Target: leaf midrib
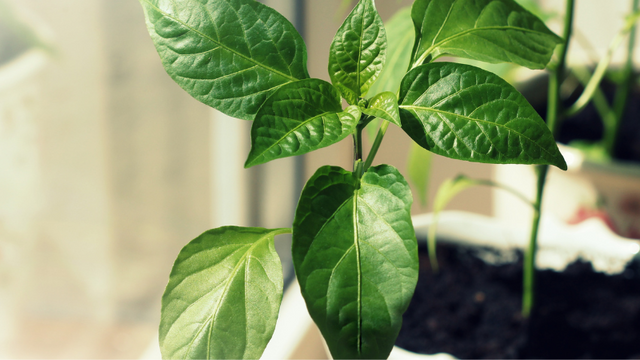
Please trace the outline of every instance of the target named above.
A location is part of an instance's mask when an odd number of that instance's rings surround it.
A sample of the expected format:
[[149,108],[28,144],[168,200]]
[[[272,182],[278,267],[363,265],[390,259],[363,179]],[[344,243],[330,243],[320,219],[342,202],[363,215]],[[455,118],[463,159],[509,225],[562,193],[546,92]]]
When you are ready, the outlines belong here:
[[[413,105],[400,105],[400,108],[407,109],[415,109],[434,112],[438,114],[447,115],[458,117],[474,122],[478,122],[496,126],[503,128],[508,131],[512,132],[525,139],[532,143],[544,152],[548,154],[552,160],[556,158],[556,156],[548,151],[543,147],[537,144],[537,142],[517,131],[502,124],[485,120],[472,118],[468,116],[463,115],[445,111],[428,107]],[[455,134],[455,130],[451,129],[454,134]]]
[[425,52],[425,53],[429,54],[436,48],[440,47],[444,44],[448,42],[452,41],[458,38],[474,32],[478,32],[490,30],[511,30],[544,35],[549,35],[544,33],[537,31],[529,29],[511,26],[487,26],[485,27],[475,28],[471,28],[446,38],[439,42],[429,47]]
[[358,88],[357,99],[361,96],[362,91],[361,76],[361,62],[363,41],[363,37],[365,32],[364,25],[365,21],[365,17],[367,10],[368,2],[364,2],[363,11],[361,19],[361,33],[359,37],[359,49],[358,54],[356,78],[356,83]]
[[163,11],[148,0],[141,0],[147,3],[151,7],[164,16],[173,20],[179,23],[194,33],[198,34],[202,37],[207,39],[222,48],[238,56],[267,70],[292,81],[296,81],[300,79],[298,79],[292,76],[283,73],[279,71],[269,67],[253,59],[228,47],[222,43],[206,35],[182,21],[167,13]]
[[361,355],[362,351],[362,279],[361,258],[358,227],[358,202],[359,190],[354,190],[353,201],[353,215],[354,241],[354,246],[356,250],[357,279],[358,288],[357,301],[357,351],[358,355]]
[[[376,117],[381,118],[386,121],[388,121],[397,125],[396,121],[392,120],[396,120],[390,113],[383,109],[379,107],[373,107],[368,109],[364,109],[362,112],[368,115]],[[379,116],[375,113],[380,112],[388,117],[388,119],[383,116]]]

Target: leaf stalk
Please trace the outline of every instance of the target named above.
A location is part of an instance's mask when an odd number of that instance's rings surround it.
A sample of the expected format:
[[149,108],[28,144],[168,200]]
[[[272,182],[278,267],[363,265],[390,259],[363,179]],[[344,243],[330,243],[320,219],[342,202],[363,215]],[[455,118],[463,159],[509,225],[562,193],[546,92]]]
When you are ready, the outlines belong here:
[[[635,29],[635,23],[640,17],[640,13],[636,11],[627,19],[624,27],[614,38],[610,44],[606,54],[598,64],[590,80],[582,94],[574,104],[565,111],[565,116],[571,116],[577,114],[586,107],[593,96],[604,76],[610,64],[615,52],[629,32]],[[629,40],[634,41],[634,37],[632,34]],[[562,67],[559,63],[558,68]]]
[[364,171],[367,171],[372,164],[375,157],[378,151],[384,136],[390,123],[387,121],[383,121],[375,139],[371,149],[366,159],[364,167]]

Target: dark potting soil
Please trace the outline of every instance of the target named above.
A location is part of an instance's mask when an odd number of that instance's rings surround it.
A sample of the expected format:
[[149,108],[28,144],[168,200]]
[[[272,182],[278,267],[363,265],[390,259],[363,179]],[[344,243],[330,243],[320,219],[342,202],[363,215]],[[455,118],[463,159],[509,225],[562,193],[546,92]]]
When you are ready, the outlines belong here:
[[631,262],[622,274],[610,276],[594,271],[590,263],[578,261],[570,265],[561,273],[549,270],[539,271],[537,275],[537,304],[529,320],[522,319],[521,310],[522,276],[522,254],[515,254],[517,261],[501,265],[491,265],[478,258],[478,253],[498,255],[492,250],[453,246],[441,242],[437,248],[440,270],[438,274],[433,274],[425,249],[420,251],[420,269],[418,285],[411,303],[403,318],[403,325],[395,345],[414,352],[429,354],[447,352],[460,359],[479,358],[607,358],[611,359],[632,358],[640,359],[640,265],[638,261]]

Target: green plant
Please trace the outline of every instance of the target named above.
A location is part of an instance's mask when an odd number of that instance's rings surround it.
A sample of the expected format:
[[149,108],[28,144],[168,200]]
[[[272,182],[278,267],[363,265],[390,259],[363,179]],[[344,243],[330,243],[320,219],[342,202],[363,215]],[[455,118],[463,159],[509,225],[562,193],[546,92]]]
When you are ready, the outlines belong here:
[[[371,166],[390,123],[401,127],[419,146],[434,153],[462,160],[490,163],[549,164],[567,169],[550,131],[521,94],[496,75],[469,65],[433,61],[444,54],[491,62],[510,62],[536,69],[544,68],[561,39],[547,29],[543,22],[511,0],[416,0],[410,12],[416,32],[407,72],[403,70],[399,91],[369,92],[384,67],[387,49],[386,32],[372,0],[360,0],[338,31],[331,46],[329,62],[330,83],[307,76],[305,43],[290,23],[276,11],[253,0],[140,0],[145,12],[148,29],[168,74],[193,97],[233,117],[253,121],[247,167],[289,156],[299,155],[330,145],[352,135],[355,144],[353,171],[331,166],[321,167],[308,181],[300,197],[292,229],[273,229],[226,227],[207,231],[184,247],[174,265],[162,302],[160,345],[164,358],[259,358],[273,332],[282,295],[282,273],[273,243],[276,235],[293,232],[293,262],[307,306],[335,358],[384,358],[390,353],[418,278],[417,244],[410,215],[412,196],[406,181],[396,169],[387,165]],[[365,158],[361,132],[375,118],[383,119],[372,147]],[[344,110],[341,97],[350,105]]]
[[[633,0],[630,15],[625,19],[623,27],[610,43],[607,53],[598,63],[592,75],[586,66],[573,66],[567,70],[575,75],[584,87],[584,91],[576,101],[560,115],[564,118],[579,114],[591,101],[602,119],[603,127],[603,135],[600,141],[590,142],[579,140],[573,141],[571,145],[582,149],[587,157],[594,161],[605,162],[610,161],[615,157],[614,152],[620,136],[620,125],[627,109],[629,94],[633,84],[638,79],[633,70],[634,52],[636,41],[636,23],[640,15],[638,11],[639,5],[638,0]],[[613,55],[628,34],[627,55],[625,63],[619,71],[611,71],[610,64]],[[599,86],[602,79],[608,75],[618,86],[611,104]]]
[[[593,74],[581,67],[571,69],[583,84],[585,88],[577,100],[567,108],[563,108],[560,90],[568,70],[566,64],[567,51],[572,34],[575,0],[566,0],[564,22],[563,41],[558,48],[556,62],[549,67],[550,76],[548,94],[547,124],[552,134],[557,134],[560,124],[565,118],[576,114],[583,110],[589,102],[593,101],[604,122],[605,135],[600,143],[582,146],[593,154],[597,154],[601,158],[610,158],[619,131],[618,127],[623,116],[633,78],[632,74],[633,56],[635,41],[635,25],[640,17],[638,9],[639,1],[633,0],[631,12],[625,20],[622,28],[612,41],[606,54],[599,62]],[[543,195],[548,171],[548,165],[541,165],[536,167],[537,178],[535,198],[532,202],[517,191],[491,181],[483,180],[475,180],[462,176],[446,181],[442,184],[436,196],[434,207],[435,219],[451,198],[467,188],[479,185],[487,185],[501,188],[510,192],[532,206],[534,213],[528,247],[525,251],[523,287],[522,316],[527,317],[531,315],[535,299],[535,263]],[[611,62],[614,53],[627,35],[629,36],[626,62],[622,72],[623,78],[611,108],[599,86]],[[435,256],[435,226],[430,228],[429,241],[430,257],[436,271],[437,263]]]

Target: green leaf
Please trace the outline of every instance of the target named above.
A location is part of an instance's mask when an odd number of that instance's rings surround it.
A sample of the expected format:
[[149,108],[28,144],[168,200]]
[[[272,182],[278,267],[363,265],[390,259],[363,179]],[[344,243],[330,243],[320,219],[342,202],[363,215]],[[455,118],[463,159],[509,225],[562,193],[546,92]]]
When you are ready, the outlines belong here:
[[562,40],[549,30],[542,21],[512,0],[415,0],[412,11],[412,17],[415,24],[417,43],[414,66],[420,65],[429,57],[433,59],[445,54],[493,63],[510,62],[534,69],[543,69],[549,61],[555,48]]
[[399,91],[401,81],[407,70],[410,62],[412,49],[414,44],[415,35],[413,30],[414,26],[411,17],[411,7],[404,7],[397,12],[392,18],[385,23],[385,27],[387,34],[388,45],[387,54],[385,65],[379,77],[369,90],[370,93],[377,94],[385,91],[389,91],[395,94]]
[[284,84],[298,80],[308,78],[306,45],[292,24],[276,11],[254,0],[139,0],[145,11],[148,29],[167,72],[181,87],[198,100],[231,116],[251,121],[262,104],[273,91]]
[[354,174],[338,167],[323,166],[311,178],[303,190],[294,221],[292,253],[297,276],[310,314],[321,331],[334,358],[387,358],[401,327],[403,313],[406,309],[412,296],[417,282],[418,270],[417,244],[410,215],[412,199],[408,185],[396,168],[386,165],[369,168],[360,181]]
[[383,119],[399,126],[401,126],[398,103],[396,95],[391,92],[384,92],[375,96],[369,100],[369,104],[367,108],[362,110],[365,114],[375,117]]
[[463,175],[458,175],[457,177],[445,180],[437,190],[433,206],[433,220],[428,230],[428,247],[430,262],[434,271],[438,272],[438,264],[436,254],[436,241],[437,227],[440,214],[452,199],[461,192],[469,188],[482,185],[494,187],[508,192],[517,197],[530,206],[535,210],[537,206],[524,195],[515,189],[490,180],[476,180]]
[[272,230],[257,228],[223,227],[205,232],[182,249],[174,265],[163,297],[160,330],[160,345],[163,358],[174,359],[245,359],[260,358],[274,331],[282,298],[283,284],[282,267],[273,243],[275,235],[289,233],[291,229],[276,229]]
[[329,73],[332,82],[337,88],[350,105],[356,105],[359,98],[364,96],[380,74],[384,64],[387,45],[385,29],[381,19],[375,8],[374,0],[360,0],[339,29],[336,34],[330,48]]
[[426,150],[414,142],[412,142],[408,159],[408,166],[407,164],[409,180],[417,190],[418,194],[417,195],[422,206],[426,206],[427,202],[429,183],[432,158],[432,154],[430,151]]
[[438,272],[439,268],[436,253],[436,239],[437,227],[440,213],[453,198],[459,193],[474,186],[484,184],[483,182],[477,181],[469,178],[463,175],[461,175],[454,178],[445,180],[437,190],[433,206],[433,221],[428,230],[428,250],[431,266],[434,272]]
[[302,154],[331,145],[343,139],[354,132],[361,115],[358,106],[350,106],[343,112],[339,93],[332,85],[325,81],[317,79],[307,79],[282,86],[268,99],[257,114],[251,130],[251,141],[252,147],[244,167],[249,167],[267,162],[275,159]]
[[399,97],[402,128],[409,136],[421,146],[434,153],[456,159],[486,163],[511,164],[550,164],[566,170],[566,164],[558,149],[551,133],[544,122],[522,95],[509,84],[492,73],[467,65],[439,62],[420,66],[409,72],[403,80]]

